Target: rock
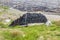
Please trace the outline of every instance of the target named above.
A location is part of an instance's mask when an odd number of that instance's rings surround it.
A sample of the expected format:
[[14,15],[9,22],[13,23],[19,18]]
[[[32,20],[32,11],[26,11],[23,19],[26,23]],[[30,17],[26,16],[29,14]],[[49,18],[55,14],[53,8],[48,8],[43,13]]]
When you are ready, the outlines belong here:
[[11,21],[10,19],[6,19],[5,22],[7,23]]

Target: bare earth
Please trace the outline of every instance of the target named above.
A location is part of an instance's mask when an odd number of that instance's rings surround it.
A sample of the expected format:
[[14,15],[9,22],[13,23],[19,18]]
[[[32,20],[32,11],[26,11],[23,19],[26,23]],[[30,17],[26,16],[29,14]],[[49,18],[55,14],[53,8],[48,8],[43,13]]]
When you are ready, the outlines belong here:
[[49,13],[45,12],[44,11],[45,14],[44,15],[46,16],[48,20],[55,21],[60,21],[60,14],[59,16],[60,12],[59,14],[57,13],[53,13],[47,12]]
[[[38,11],[38,13],[40,13],[44,14],[47,18],[48,20],[55,21],[59,21],[60,19],[60,13],[56,13],[50,12],[42,12]],[[8,11],[9,16],[8,16],[5,14],[3,15],[6,15],[5,18],[6,16],[11,18],[11,19],[15,19],[20,17],[21,16],[27,12],[23,12],[12,8],[9,10]],[[5,17],[2,15],[1,16],[3,17],[0,17],[1,18]],[[11,16],[10,16],[11,13],[13,15]],[[10,14],[9,14],[9,13],[10,13]]]

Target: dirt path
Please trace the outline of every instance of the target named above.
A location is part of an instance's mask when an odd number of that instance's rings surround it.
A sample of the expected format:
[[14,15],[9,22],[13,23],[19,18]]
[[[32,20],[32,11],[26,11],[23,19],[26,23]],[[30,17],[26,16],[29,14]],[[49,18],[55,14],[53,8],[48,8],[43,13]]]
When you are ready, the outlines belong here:
[[44,14],[47,18],[48,20],[55,21],[59,21],[60,20],[60,16],[58,15],[50,15]]

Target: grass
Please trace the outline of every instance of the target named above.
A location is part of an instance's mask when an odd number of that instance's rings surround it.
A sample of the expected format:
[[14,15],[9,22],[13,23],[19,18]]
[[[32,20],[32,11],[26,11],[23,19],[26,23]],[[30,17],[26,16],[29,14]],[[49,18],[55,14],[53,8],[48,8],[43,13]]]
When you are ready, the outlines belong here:
[[3,10],[1,11],[0,11],[0,15],[4,13],[7,13],[7,10],[10,8],[6,6],[0,6],[0,10]]
[[[60,26],[56,24],[56,22],[53,22],[53,25],[52,25],[48,27],[45,25],[37,25],[26,27],[18,26],[12,27],[8,27],[8,25],[3,25],[5,24],[1,23],[0,24],[1,27],[2,25],[4,26],[0,28],[0,40],[60,40]],[[58,23],[59,22],[57,22],[57,23]]]

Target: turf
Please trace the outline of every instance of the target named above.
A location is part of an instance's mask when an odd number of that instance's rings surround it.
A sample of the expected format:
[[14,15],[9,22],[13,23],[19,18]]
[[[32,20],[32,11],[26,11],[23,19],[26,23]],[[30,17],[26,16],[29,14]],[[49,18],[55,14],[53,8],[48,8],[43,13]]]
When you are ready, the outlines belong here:
[[[10,27],[7,25],[0,24],[1,25],[0,28],[1,26],[0,31],[0,40],[60,40],[60,26],[55,24],[54,22],[53,25],[49,26],[43,25],[37,25],[25,27],[20,26]],[[3,26],[2,27],[2,25],[3,25]]]

